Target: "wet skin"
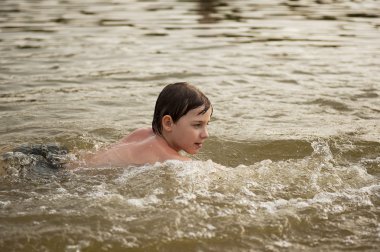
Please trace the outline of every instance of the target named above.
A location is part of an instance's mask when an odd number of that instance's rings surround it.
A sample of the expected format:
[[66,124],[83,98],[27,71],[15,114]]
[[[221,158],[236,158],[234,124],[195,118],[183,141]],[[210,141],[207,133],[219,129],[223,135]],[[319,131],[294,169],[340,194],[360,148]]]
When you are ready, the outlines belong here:
[[189,111],[175,123],[170,116],[164,116],[162,120],[162,135],[156,135],[151,128],[138,129],[122,139],[119,143],[112,145],[109,149],[100,151],[89,157],[85,158],[86,165],[91,166],[100,166],[105,165],[120,166],[132,164],[140,165],[149,163],[162,162],[168,160],[178,160],[187,161],[191,160],[189,157],[183,156],[178,152],[183,151],[189,154],[195,154],[199,152],[204,142],[209,136],[207,128],[212,112],[211,108],[202,115],[203,107],[199,107]]

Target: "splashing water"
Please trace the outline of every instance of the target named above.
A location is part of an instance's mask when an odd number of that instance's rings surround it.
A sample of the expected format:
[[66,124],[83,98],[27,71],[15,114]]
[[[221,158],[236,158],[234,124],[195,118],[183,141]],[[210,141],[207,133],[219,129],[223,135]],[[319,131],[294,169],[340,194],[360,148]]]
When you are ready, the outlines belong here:
[[0,246],[7,249],[13,248],[17,240],[17,251],[27,251],[33,247],[53,250],[62,244],[66,251],[85,251],[134,249],[144,251],[176,250],[189,251],[196,249],[211,251],[249,250],[253,249],[274,251],[278,250],[333,249],[375,249],[379,241],[379,226],[378,222],[380,187],[378,178],[368,173],[361,163],[342,165],[337,162],[326,141],[319,140],[311,143],[313,151],[310,155],[300,159],[290,159],[278,161],[263,160],[250,165],[226,166],[209,161],[194,161],[188,162],[170,161],[137,167],[115,168],[80,168],[71,171],[59,170],[51,177],[42,181],[24,174],[11,182],[2,177],[0,212],[2,217],[1,227],[3,231]]
[[[315,0],[226,1],[222,0],[176,0],[50,1],[2,0],[0,4],[0,118],[0,251],[278,251],[377,251],[380,246],[380,207],[379,78],[379,49],[380,6],[377,0]],[[132,130],[150,125],[156,97],[164,85],[178,81],[191,81],[208,95],[215,109],[209,129],[211,136],[194,162],[169,162],[139,167],[114,167],[63,169],[59,165],[74,159],[77,153],[91,151],[116,141]],[[26,143],[35,144],[57,143],[68,148],[70,153],[14,151],[15,147]]]

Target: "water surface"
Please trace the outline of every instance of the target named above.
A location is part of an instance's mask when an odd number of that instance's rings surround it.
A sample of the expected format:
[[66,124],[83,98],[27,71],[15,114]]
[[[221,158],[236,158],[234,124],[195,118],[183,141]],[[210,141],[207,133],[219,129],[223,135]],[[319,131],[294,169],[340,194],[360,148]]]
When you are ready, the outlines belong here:
[[34,157],[17,153],[1,162],[0,193],[0,249],[6,251],[325,251],[375,251],[380,245],[380,155],[380,34],[380,3],[374,0],[338,1],[331,0],[213,1],[86,0],[76,1],[43,0],[39,1],[3,0],[0,4],[0,149],[3,154],[21,145],[56,143],[69,149],[72,159],[78,153],[92,152],[117,140],[135,128],[150,126],[156,96],[165,84],[186,80],[195,84],[208,95],[215,108],[210,128],[211,138],[192,163],[169,162],[141,167],[114,167],[66,169],[47,169]]

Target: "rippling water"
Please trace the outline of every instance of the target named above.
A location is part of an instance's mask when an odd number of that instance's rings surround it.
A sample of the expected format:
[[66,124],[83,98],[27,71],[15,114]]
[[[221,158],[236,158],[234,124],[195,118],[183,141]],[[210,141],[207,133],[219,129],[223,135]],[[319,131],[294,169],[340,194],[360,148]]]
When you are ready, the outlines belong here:
[[[337,0],[209,1],[90,0],[40,1],[2,0],[0,4],[0,150],[4,154],[0,169],[0,249],[6,251],[303,251],[376,251],[380,244],[380,70],[380,2],[373,0],[341,1]],[[187,163],[171,162],[140,167],[57,169],[46,168],[36,156],[9,151],[21,145],[57,143],[71,151],[68,158],[74,158],[77,153],[89,152],[115,141],[135,128],[150,125],[156,96],[165,84],[178,81],[189,81],[200,87],[210,98],[215,108],[210,128],[211,138],[195,161]]]

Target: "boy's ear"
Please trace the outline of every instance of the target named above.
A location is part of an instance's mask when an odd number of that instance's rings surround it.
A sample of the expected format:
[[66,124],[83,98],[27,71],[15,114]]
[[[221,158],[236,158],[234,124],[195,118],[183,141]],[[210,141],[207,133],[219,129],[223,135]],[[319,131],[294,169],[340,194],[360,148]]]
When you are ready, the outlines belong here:
[[162,121],[162,125],[163,129],[167,131],[171,131],[172,130],[172,126],[174,122],[173,121],[170,115],[165,115],[164,117],[163,115]]

